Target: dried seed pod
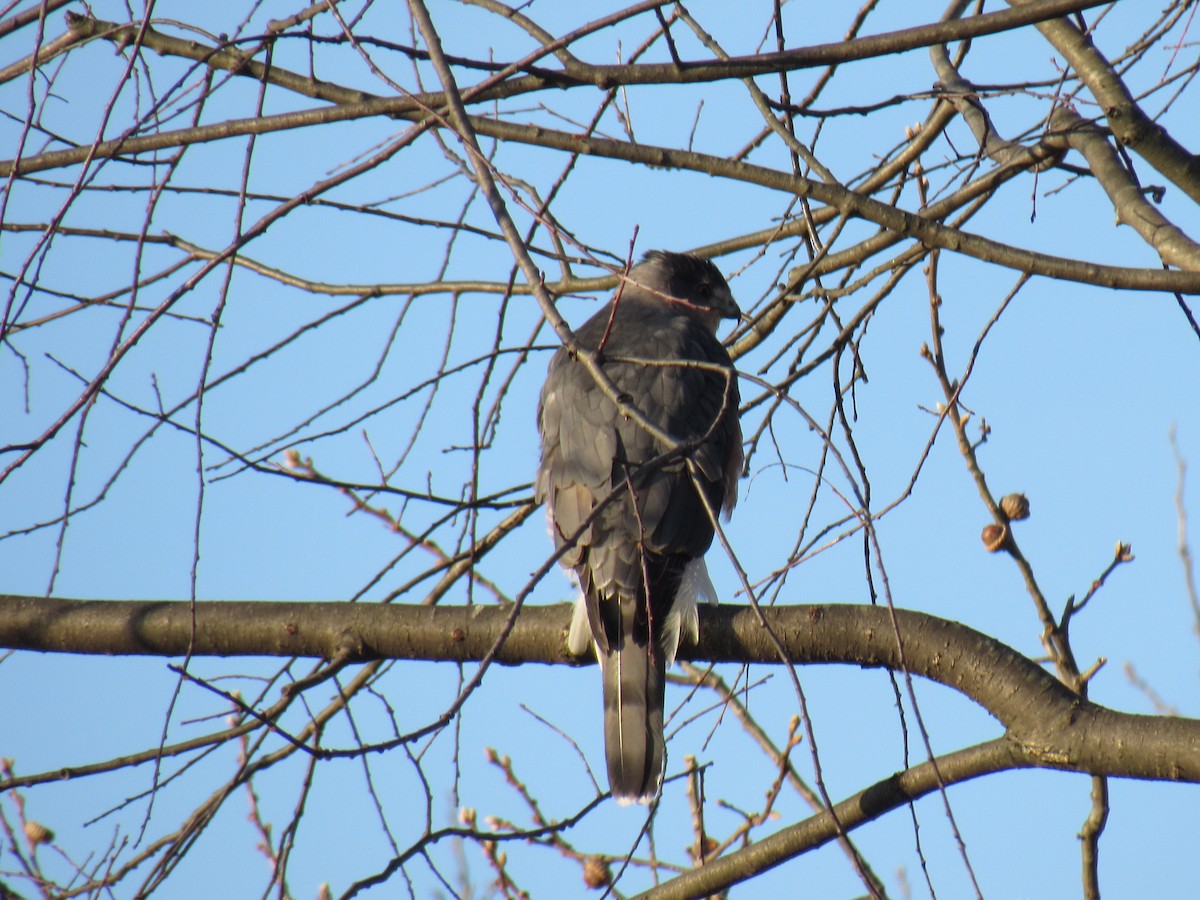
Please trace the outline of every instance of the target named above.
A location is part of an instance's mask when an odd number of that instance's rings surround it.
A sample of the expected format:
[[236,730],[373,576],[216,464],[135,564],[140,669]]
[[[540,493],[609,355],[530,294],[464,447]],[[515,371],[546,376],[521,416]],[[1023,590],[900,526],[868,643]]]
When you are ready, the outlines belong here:
[[1022,520],[1028,518],[1030,514],[1030,505],[1028,499],[1022,493],[1011,493],[1004,496],[1000,501],[1000,506],[1010,520]]
[[53,832],[45,826],[40,823],[33,820],[29,820],[24,823],[24,833],[31,845],[47,844],[53,841],[55,836]]
[[1008,536],[1008,532],[1006,526],[990,524],[983,528],[981,538],[987,551],[992,553],[997,552],[1003,548],[1007,542]]
[[583,875],[585,883],[589,888],[596,889],[606,887],[612,883],[612,876],[607,862],[598,856],[592,856],[587,858],[584,864]]

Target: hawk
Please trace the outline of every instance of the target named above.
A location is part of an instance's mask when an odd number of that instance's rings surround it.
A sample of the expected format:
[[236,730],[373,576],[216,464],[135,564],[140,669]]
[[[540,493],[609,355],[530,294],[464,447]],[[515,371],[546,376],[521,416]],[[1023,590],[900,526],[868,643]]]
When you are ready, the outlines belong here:
[[539,503],[544,501],[556,548],[567,547],[559,562],[574,573],[581,592],[568,637],[569,650],[579,655],[593,642],[603,677],[605,747],[610,788],[618,802],[650,802],[658,792],[664,761],[663,721],[666,667],[673,662],[682,632],[694,642],[698,637],[697,599],[717,601],[703,558],[714,537],[713,512],[733,510],[742,461],[738,387],[731,359],[715,333],[721,319],[741,316],[725,279],[712,261],[693,255],[651,250],[628,274],[613,299],[575,332],[579,347],[599,352],[597,360],[624,399],[672,443],[619,410],[578,357],[561,347],[551,360],[537,411],[542,453],[534,489]]

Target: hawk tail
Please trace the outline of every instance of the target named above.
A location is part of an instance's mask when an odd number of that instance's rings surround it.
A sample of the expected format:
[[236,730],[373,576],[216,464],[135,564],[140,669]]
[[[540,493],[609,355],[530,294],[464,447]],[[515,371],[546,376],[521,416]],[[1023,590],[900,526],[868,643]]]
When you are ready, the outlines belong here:
[[635,642],[632,634],[626,633],[619,646],[599,654],[603,680],[604,714],[604,732],[609,782],[614,798],[623,804],[634,802],[650,802],[656,795],[662,775],[665,747],[663,728],[666,664],[663,653]]

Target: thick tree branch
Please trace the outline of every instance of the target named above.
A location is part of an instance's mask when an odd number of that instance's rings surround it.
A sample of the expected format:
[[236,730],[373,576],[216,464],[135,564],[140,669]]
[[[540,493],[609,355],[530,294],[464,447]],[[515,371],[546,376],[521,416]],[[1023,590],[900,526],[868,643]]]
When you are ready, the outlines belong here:
[[[1192,153],[1172,137],[1163,126],[1153,120],[1143,111],[1110,63],[1086,35],[1069,20],[1061,18],[1039,23],[1037,27],[1048,41],[1063,55],[1098,102],[1115,137],[1143,158],[1196,202],[1200,202],[1200,157]],[[1008,0],[1013,7],[1021,8],[1032,4],[1027,0]]]
[[[950,21],[937,22],[877,35],[771,53],[714,60],[626,65],[591,65],[567,55],[563,70],[534,69],[532,65],[517,66],[516,71],[528,71],[527,75],[490,86],[484,90],[464,89],[464,98],[481,103],[546,89],[591,86],[607,90],[620,86],[701,83],[820,67],[910,51],[937,44],[1001,33],[1102,5],[1111,0],[1032,0],[1028,5]],[[147,29],[142,43],[151,50],[195,60],[210,66],[272,83],[303,95],[341,102],[359,102],[375,95],[269,67],[234,49],[206,46],[194,40],[176,38],[154,29]],[[128,42],[134,25],[122,25],[72,13],[67,16],[68,29],[78,39],[103,37],[119,45]],[[409,112],[420,106],[442,106],[445,96],[432,93],[407,101]],[[544,48],[546,56],[595,29],[583,28]],[[413,56],[421,59],[426,55],[414,49]]]
[[825,810],[738,850],[706,863],[638,896],[639,900],[681,900],[716,895],[733,884],[744,881],[799,855],[827,843],[837,836],[836,822],[848,830],[877,819],[888,812],[947,786],[987,774],[1034,765],[1014,742],[1002,738],[940,757],[933,763],[927,761],[891,776],[836,804],[832,812]]
[[[963,78],[952,61],[945,44],[938,44],[930,47],[930,58],[939,79],[937,86],[943,99],[950,103],[969,126],[983,154],[1002,165],[1019,159],[1028,152],[1024,145],[1004,138],[997,132],[987,111],[980,99],[973,84]],[[961,0],[945,12],[946,19],[960,16],[968,2]]]
[[71,1],[72,0],[40,0],[37,4],[17,14],[6,20],[0,22],[0,39],[48,15]]
[[[1200,782],[1200,720],[1119,713],[1081,699],[1033,662],[1002,643],[957,623],[915,612],[896,609],[896,623],[904,639],[904,658],[910,671],[964,693],[999,719],[1032,765],[1135,778]],[[379,658],[465,662],[481,660],[492,651],[512,611],[506,606],[434,607],[399,605],[231,601],[196,603],[193,656],[277,656]],[[182,656],[192,637],[191,604],[179,601],[89,601],[0,595],[0,646],[15,649],[117,655]],[[760,610],[792,661],[799,664],[836,663],[899,669],[902,664],[888,609],[877,606],[797,605]],[[681,659],[778,664],[778,652],[750,606],[702,607],[700,646],[680,648]],[[523,608],[517,623],[493,658],[498,664],[577,664],[566,652],[565,633],[572,614],[566,604]]]
[[1120,158],[1104,133],[1099,127],[1083,119],[1071,109],[1060,107],[1052,116],[1052,127],[1064,133],[1071,147],[1084,155],[1093,174],[1112,202],[1118,221],[1131,227],[1158,252],[1164,263],[1194,271],[1200,270],[1200,247],[1164,215],[1147,197],[1147,190],[1137,184],[1132,172]]
[[[1200,294],[1200,273],[1112,266],[1044,254],[1009,245],[951,227],[834,184],[827,184],[797,175],[718,156],[658,146],[591,137],[545,128],[472,116],[467,118],[474,133],[502,140],[663,168],[696,171],[810,198],[836,208],[843,215],[866,220],[931,247],[938,247],[1027,273],[1112,288]],[[419,118],[415,114],[397,113],[395,101],[384,101],[226,122],[220,125],[102,143],[96,147],[95,156],[138,152],[186,143],[375,115],[399,114],[401,118]],[[76,150],[50,152],[20,162],[21,172],[78,162]],[[0,163],[0,177],[7,174],[13,163]]]
[[1111,266],[1048,255],[1008,245],[951,227],[839,186],[816,181],[786,172],[716,156],[663,147],[575,135],[570,133],[472,117],[472,125],[478,133],[505,140],[670,169],[683,169],[736,180],[813,199],[836,208],[845,215],[870,221],[889,231],[917,240],[929,247],[939,247],[1026,273],[1108,287],[1200,293],[1200,276],[1194,273]]

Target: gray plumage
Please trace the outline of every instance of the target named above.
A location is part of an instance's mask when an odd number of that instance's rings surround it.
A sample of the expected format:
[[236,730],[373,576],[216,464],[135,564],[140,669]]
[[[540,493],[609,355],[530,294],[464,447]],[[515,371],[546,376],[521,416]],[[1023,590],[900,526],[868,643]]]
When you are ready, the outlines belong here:
[[[602,343],[601,365],[618,390],[650,422],[680,442],[702,441],[688,452],[708,505],[697,491],[683,456],[655,466],[645,465],[671,448],[632,418],[623,417],[583,364],[562,348],[551,359],[539,409],[542,455],[535,486],[538,501],[544,501],[556,546],[570,545],[560,561],[576,575],[582,593],[567,643],[576,654],[593,642],[603,675],[605,739],[610,787],[618,801],[649,801],[658,791],[664,760],[663,716],[666,667],[673,662],[681,633],[697,639],[697,598],[717,602],[703,559],[715,532],[708,509],[731,511],[742,461],[741,433],[737,415],[739,395],[730,357],[714,333],[721,318],[740,315],[724,278],[710,261],[690,255],[652,251],[630,272],[613,309],[612,300],[575,332],[581,346],[593,351]],[[611,492],[616,496],[584,527],[590,515]]]

